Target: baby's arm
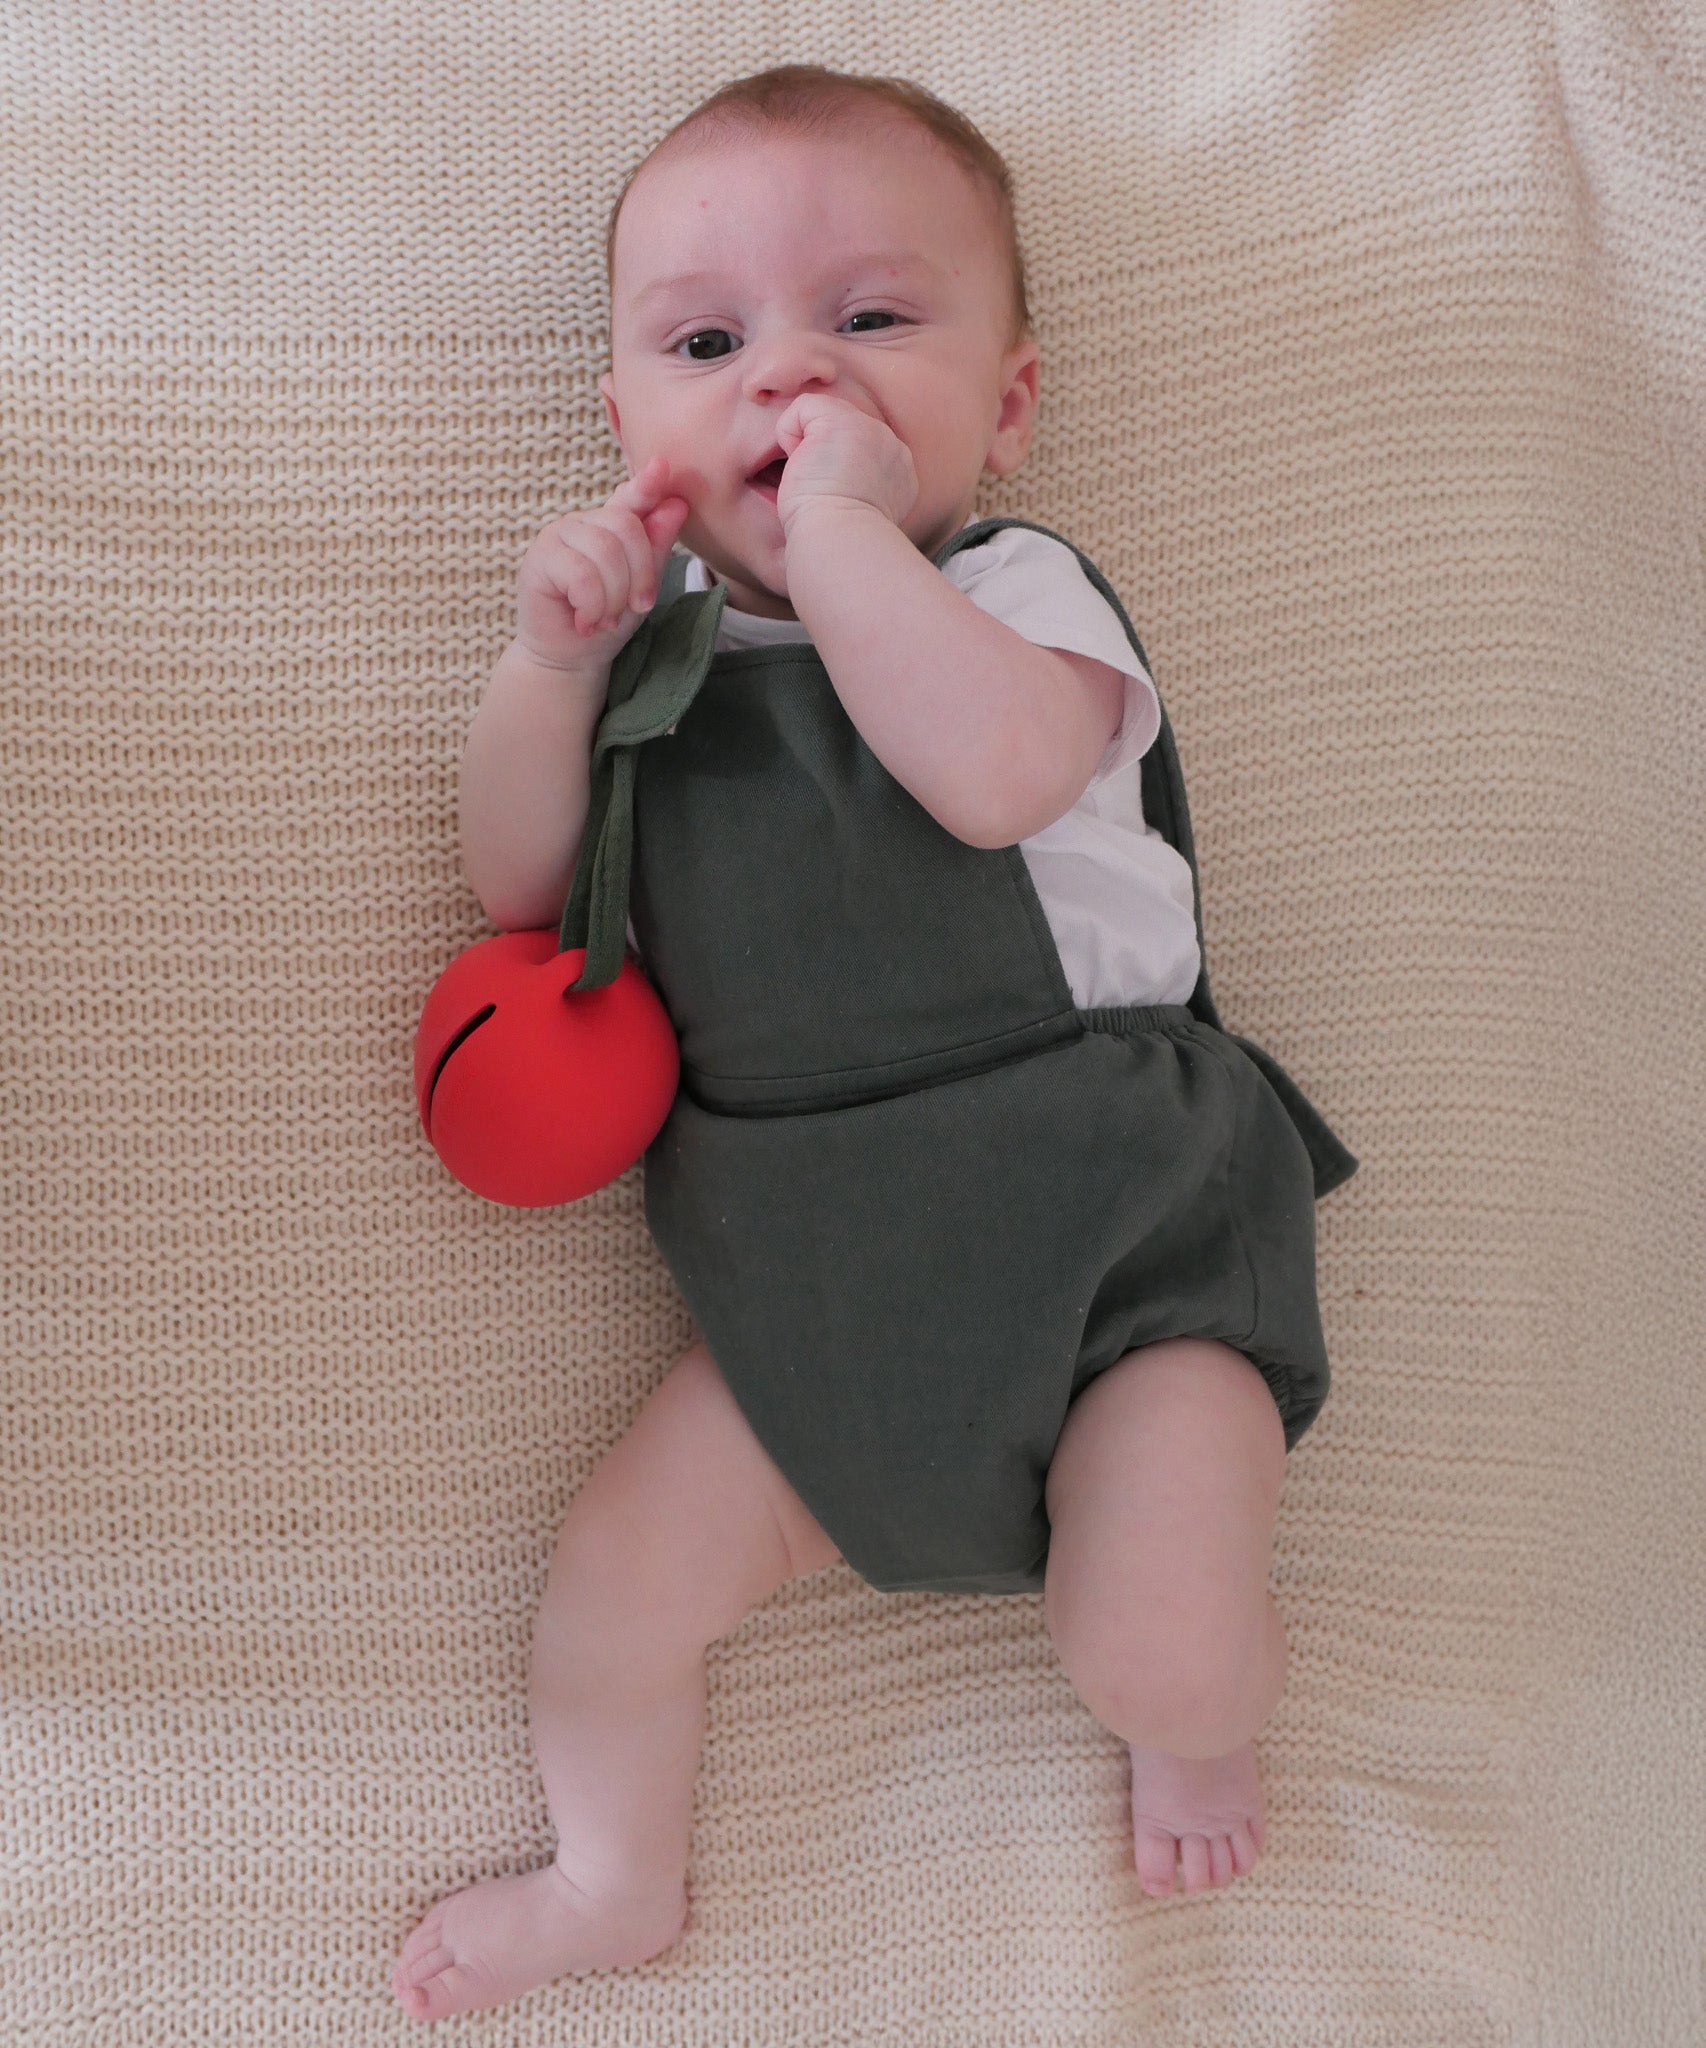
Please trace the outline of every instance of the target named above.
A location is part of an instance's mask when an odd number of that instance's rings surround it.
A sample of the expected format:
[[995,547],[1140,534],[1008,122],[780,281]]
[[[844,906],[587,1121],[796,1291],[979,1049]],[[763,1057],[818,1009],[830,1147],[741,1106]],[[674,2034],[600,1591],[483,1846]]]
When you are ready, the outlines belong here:
[[531,929],[555,923],[567,898],[588,807],[590,754],[608,683],[608,666],[582,674],[555,669],[535,659],[517,639],[498,661],[468,736],[462,762],[459,793],[461,845],[466,876],[490,918],[502,930]]
[[603,710],[612,661],[655,601],[662,566],[688,512],[685,501],[665,494],[666,463],[656,458],[600,507],[555,521],[537,537],[521,567],[518,634],[496,665],[465,745],[460,782],[461,841],[466,875],[490,918],[502,929],[528,929],[555,924],[567,899],[589,804],[591,744]]
[[790,601],[809,630],[849,716],[876,757],[945,828],[976,846],[1012,845],[1062,816],[1082,796],[1124,710],[1124,678],[1107,664],[1034,644],[982,609],[945,577],[882,510],[838,501],[802,509],[789,528],[787,570]]

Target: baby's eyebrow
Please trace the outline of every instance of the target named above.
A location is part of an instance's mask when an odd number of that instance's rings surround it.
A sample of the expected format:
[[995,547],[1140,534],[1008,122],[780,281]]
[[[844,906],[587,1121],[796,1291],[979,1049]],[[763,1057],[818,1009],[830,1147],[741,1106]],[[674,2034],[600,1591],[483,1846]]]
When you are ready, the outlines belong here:
[[[911,251],[875,251],[862,253],[844,259],[836,265],[837,270],[859,273],[877,269],[913,272],[938,280],[942,274],[936,265]],[[630,303],[633,310],[638,311],[655,297],[674,291],[718,283],[726,273],[710,269],[700,269],[653,280],[638,292]]]

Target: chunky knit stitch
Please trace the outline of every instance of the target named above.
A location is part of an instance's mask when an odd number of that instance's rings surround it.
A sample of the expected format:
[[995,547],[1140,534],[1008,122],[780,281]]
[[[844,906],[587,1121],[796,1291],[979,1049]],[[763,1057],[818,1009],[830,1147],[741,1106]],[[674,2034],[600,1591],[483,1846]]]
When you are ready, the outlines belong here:
[[791,58],[915,77],[965,110],[1010,158],[1045,370],[1035,453],[981,502],[1072,534],[1128,599],[1174,721],[1192,796],[1217,1001],[1317,1098],[1364,1166],[1318,1218],[1334,1399],[1287,1471],[1274,1584],[1292,1641],[1288,1692],[1264,1735],[1270,1851],[1226,1893],[1151,1905],[1133,1875],[1123,1754],[1060,1672],[1035,1598],[882,1597],[840,1565],[786,1588],[714,1651],[686,1935],[665,1957],[478,2016],[468,2040],[592,2048],[1679,2048],[1702,2037],[1702,1492],[1702,665],[1706,634],[1706,36],[1695,0],[1225,0],[721,8],[456,0],[71,6],[0,0],[0,708],[4,1198],[0,1218],[0,1935],[4,2048],[246,2048],[403,2040],[386,1981],[402,1935],[445,1890],[546,1860],[552,1839],[526,1732],[526,1646],[564,1507],[692,1334],[641,1219],[639,1174],[558,1214],[492,1209],[448,1180],[415,1122],[409,1049],[423,991],[484,925],[455,855],[456,762],[537,527],[620,478],[602,410],[604,215],[629,164],[717,81]]

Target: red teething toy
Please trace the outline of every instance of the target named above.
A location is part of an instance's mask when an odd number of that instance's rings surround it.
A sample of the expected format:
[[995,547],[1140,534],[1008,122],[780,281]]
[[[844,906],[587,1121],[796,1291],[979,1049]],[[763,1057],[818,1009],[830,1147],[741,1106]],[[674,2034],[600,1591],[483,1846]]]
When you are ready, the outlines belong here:
[[428,1137],[454,1178],[488,1199],[521,1208],[569,1203],[607,1184],[640,1159],[664,1124],[677,1091],[681,1056],[664,1001],[623,948],[633,847],[636,752],[641,744],[672,734],[708,672],[726,592],[721,586],[655,606],[613,663],[592,753],[588,809],[571,889],[559,928],[508,932],[470,947],[449,965],[429,993],[416,1036],[414,1074],[417,1105]]
[[545,929],[508,932],[473,946],[453,961],[431,988],[416,1037],[414,1075],[417,1104],[427,1136],[456,1180],[489,1200],[526,1208],[572,1202],[615,1179],[644,1153],[668,1115],[679,1077],[678,1043],[663,1003],[634,962],[625,958],[613,982],[571,993],[583,970],[586,948],[559,951],[559,933]]

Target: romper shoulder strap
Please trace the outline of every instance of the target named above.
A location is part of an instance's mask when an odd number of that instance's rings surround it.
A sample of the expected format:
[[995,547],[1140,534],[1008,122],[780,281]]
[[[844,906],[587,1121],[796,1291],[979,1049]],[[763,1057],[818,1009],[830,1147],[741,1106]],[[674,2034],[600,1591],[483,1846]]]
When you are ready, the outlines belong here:
[[637,747],[670,731],[694,699],[708,672],[727,593],[723,587],[683,597],[685,558],[673,552],[663,569],[656,603],[612,664],[604,707],[591,750],[589,806],[570,891],[559,925],[559,950],[587,949],[582,972],[571,988],[582,992],[610,984],[622,968],[632,860],[634,790]]
[[[1199,949],[1200,973],[1187,1004],[1198,1020],[1224,1031],[1209,988],[1200,883],[1182,772],[1171,724],[1157,684],[1161,728],[1141,762],[1143,816],[1188,863],[1193,881],[1193,908]],[[1140,663],[1154,682],[1153,671],[1136,631],[1116,592],[1089,557],[1066,537],[1036,522],[998,515],[974,522],[954,534],[933,559],[940,569],[960,549],[981,544],[1003,529],[1014,527],[1037,532],[1071,549],[1090,582],[1113,608]]]
[[[1143,816],[1186,861],[1191,870],[1200,970],[1187,1006],[1199,1021],[1231,1039],[1254,1061],[1280,1097],[1310,1155],[1317,1199],[1352,1177],[1358,1163],[1295,1082],[1265,1049],[1226,1029],[1217,1012],[1209,987],[1200,880],[1181,765],[1171,724],[1157,684],[1161,720],[1157,738],[1140,762]],[[1036,522],[998,515],[973,522],[951,537],[932,559],[939,568],[961,548],[978,545],[1006,527],[1019,527],[1046,535],[1071,549],[1091,583],[1113,608],[1139,661],[1154,681],[1153,672],[1137,634],[1116,592],[1090,559],[1071,540]]]

